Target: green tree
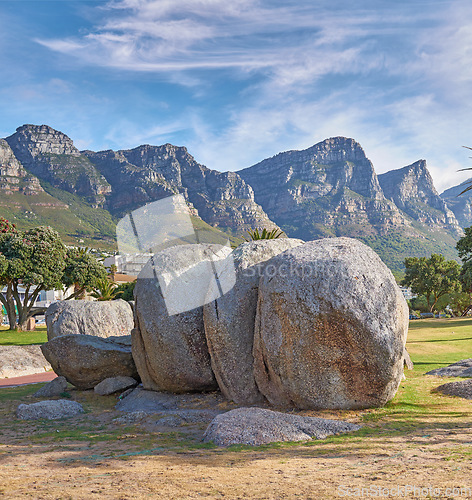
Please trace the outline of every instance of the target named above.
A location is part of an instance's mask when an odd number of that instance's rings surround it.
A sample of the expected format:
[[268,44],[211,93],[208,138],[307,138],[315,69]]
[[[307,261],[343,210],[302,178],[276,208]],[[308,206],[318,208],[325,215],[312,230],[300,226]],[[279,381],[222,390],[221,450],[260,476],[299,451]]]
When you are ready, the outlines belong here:
[[405,276],[402,281],[402,285],[410,287],[413,293],[426,296],[427,301],[430,312],[433,312],[438,301],[445,294],[461,291],[461,284],[459,279],[461,268],[460,264],[453,260],[446,260],[444,256],[439,254],[432,254],[429,258],[423,257],[419,258],[413,257],[405,259]]
[[134,282],[124,283],[117,286],[116,292],[117,292],[116,296],[126,301],[133,301],[134,299],[134,289],[136,284],[136,280],[132,281]]
[[83,298],[86,292],[90,292],[96,289],[101,281],[107,278],[106,268],[91,253],[88,248],[82,249],[73,248],[67,250],[64,273],[62,280],[64,285],[68,288],[74,286],[74,293],[66,299],[79,299]]
[[[11,329],[24,329],[32,308],[42,290],[62,289],[62,280],[65,263],[65,248],[57,232],[49,227],[40,226],[36,228],[23,231],[19,231],[10,228],[0,234],[0,253],[3,257],[0,272],[0,284],[7,288],[5,296],[0,293],[0,300],[6,309]],[[24,291],[25,296],[21,297],[20,286]]]
[[109,301],[114,300],[117,296],[117,285],[109,280],[106,276],[105,278],[99,280],[95,288],[95,291],[91,293],[91,296],[95,298],[100,301]]

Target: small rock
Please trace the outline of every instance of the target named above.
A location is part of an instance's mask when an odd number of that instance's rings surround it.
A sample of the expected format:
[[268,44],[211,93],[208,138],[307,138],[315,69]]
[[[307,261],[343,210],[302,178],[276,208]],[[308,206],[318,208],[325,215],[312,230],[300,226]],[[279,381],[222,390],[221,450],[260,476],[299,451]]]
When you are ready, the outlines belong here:
[[471,380],[467,380],[455,382],[444,384],[436,388],[434,392],[439,392],[443,394],[451,396],[455,396],[467,399],[472,399],[472,378]]
[[257,446],[273,442],[292,441],[305,441],[313,439],[323,439],[331,435],[359,430],[361,426],[347,422],[289,414],[258,408],[239,408],[217,416],[210,424],[204,434],[203,442],[213,442],[219,446],[229,446],[235,444],[243,444]]
[[468,358],[452,364],[445,367],[443,367],[429,371],[426,375],[431,375],[443,377],[472,377],[472,358]]
[[59,376],[54,379],[46,384],[33,394],[33,397],[52,397],[61,395],[67,388],[67,381],[64,376]]
[[412,370],[414,369],[414,365],[408,352],[405,347],[403,354],[404,358],[404,367],[408,370]]
[[94,392],[99,395],[108,395],[134,387],[138,386],[138,382],[134,378],[122,376],[113,377],[107,378],[94,387]]
[[58,400],[47,400],[27,405],[23,403],[19,405],[16,412],[17,418],[24,420],[29,420],[46,419],[51,420],[55,419],[68,418],[84,412],[82,405],[77,402],[63,399]]

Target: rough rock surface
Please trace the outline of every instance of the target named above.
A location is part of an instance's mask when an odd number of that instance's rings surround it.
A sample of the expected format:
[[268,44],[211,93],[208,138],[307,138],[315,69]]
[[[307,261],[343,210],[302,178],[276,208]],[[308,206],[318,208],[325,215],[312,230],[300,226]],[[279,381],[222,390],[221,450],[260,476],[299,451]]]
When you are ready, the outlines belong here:
[[468,358],[452,364],[448,366],[435,369],[428,372],[427,371],[427,375],[432,375],[444,377],[472,377],[472,358]]
[[271,263],[278,272],[265,272],[259,287],[259,297],[254,344],[255,378],[260,391],[274,405],[292,406],[303,409],[344,408],[363,408],[383,405],[395,395],[403,374],[403,354],[408,326],[408,307],[390,271],[372,250],[357,240],[346,238],[329,238],[304,244],[273,258]]
[[54,379],[46,384],[33,394],[33,397],[52,397],[61,395],[67,388],[67,380],[63,376],[59,376]]
[[73,401],[61,399],[62,400],[47,400],[27,405],[22,403],[18,406],[16,414],[18,419],[26,420],[49,419],[49,420],[73,417],[74,416],[84,412],[82,405],[80,403]]
[[[203,305],[217,286],[211,263],[219,273],[231,255],[231,248],[222,246],[202,244],[175,246],[157,253],[139,275],[135,289],[135,306],[136,328],[132,333],[132,350],[136,365],[145,389],[180,392],[214,390],[218,387],[211,368],[203,321]],[[169,315],[168,308],[182,306],[182,312]]]
[[120,376],[103,379],[99,384],[94,387],[94,392],[99,395],[108,395],[134,387],[135,387],[139,384],[134,378],[130,377]]
[[211,422],[204,435],[204,442],[213,442],[219,446],[227,446],[235,444],[243,444],[257,446],[273,442],[292,441],[304,441],[313,439],[323,439],[331,435],[355,431],[361,429],[359,425],[341,421],[287,414],[259,408],[239,408],[218,416]]
[[39,373],[51,370],[51,366],[42,353],[40,346],[34,345],[29,346],[0,346],[0,378],[6,378],[17,377]]
[[206,337],[211,358],[211,365],[221,391],[229,399],[239,404],[251,404],[260,402],[263,398],[256,386],[253,374],[253,344],[255,320],[258,296],[258,285],[266,264],[272,257],[279,254],[288,249],[303,244],[302,240],[283,238],[271,240],[261,240],[244,243],[233,251],[234,264],[229,267],[228,272],[236,272],[236,281],[234,287],[216,300],[204,306],[204,320]]
[[11,195],[15,193],[21,193],[27,196],[33,196],[44,192],[37,178],[26,171],[14,155],[9,145],[4,139],[0,139],[0,191],[3,195]]
[[72,384],[80,389],[92,389],[106,378],[118,376],[126,376],[138,378],[130,347],[105,339],[88,335],[66,335],[54,338],[41,346],[42,352],[57,374],[63,376]]
[[45,314],[49,341],[59,336],[77,334],[83,334],[105,338],[112,336],[125,336],[130,334],[134,324],[132,309],[126,301],[119,299],[111,301],[87,301],[83,300],[69,301],[58,301],[52,304],[47,310]]
[[472,380],[463,380],[465,381],[460,381],[444,384],[436,388],[435,391],[440,392],[446,395],[455,396],[467,399],[472,399]]

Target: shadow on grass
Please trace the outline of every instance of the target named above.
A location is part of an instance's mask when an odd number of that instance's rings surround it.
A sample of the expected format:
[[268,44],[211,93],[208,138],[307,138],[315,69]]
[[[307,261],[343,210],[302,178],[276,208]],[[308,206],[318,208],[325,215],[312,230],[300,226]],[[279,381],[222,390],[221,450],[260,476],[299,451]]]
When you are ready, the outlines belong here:
[[466,338],[446,339],[440,339],[420,340],[416,340],[408,341],[407,344],[427,343],[449,342],[460,341],[467,341],[472,340],[472,336],[471,338]]

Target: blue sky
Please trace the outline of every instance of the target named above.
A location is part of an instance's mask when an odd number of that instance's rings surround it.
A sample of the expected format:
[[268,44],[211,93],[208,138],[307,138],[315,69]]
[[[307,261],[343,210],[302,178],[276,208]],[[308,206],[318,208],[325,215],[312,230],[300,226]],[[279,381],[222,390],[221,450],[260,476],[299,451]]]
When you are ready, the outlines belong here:
[[115,149],[168,142],[187,147],[199,162],[220,171],[241,169],[285,150],[306,148],[328,137],[342,135],[358,140],[379,174],[426,158],[439,192],[468,178],[467,172],[457,173],[458,168],[472,167],[469,151],[460,146],[472,144],[472,3],[468,0],[359,0],[353,3],[342,0],[156,0],[0,0],[0,137],[8,136],[24,123],[47,124],[68,134],[80,149]]

